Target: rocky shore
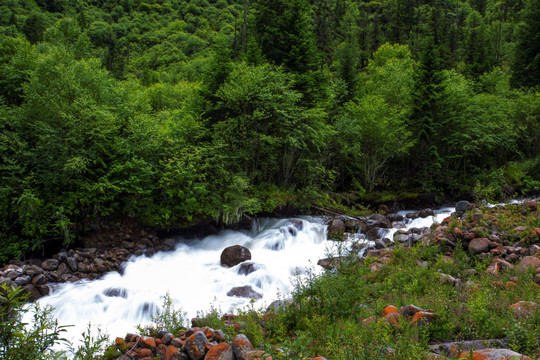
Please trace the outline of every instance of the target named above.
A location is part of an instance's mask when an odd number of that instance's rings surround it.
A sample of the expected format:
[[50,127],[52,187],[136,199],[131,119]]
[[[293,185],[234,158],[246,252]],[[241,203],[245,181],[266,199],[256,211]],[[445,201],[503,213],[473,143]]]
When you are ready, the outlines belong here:
[[[522,272],[526,272],[530,268],[535,269],[534,281],[540,285],[540,227],[515,226],[512,221],[519,221],[519,213],[532,212],[539,216],[538,200],[531,200],[518,205],[511,205],[517,209],[518,214],[513,213],[505,206],[487,207],[483,210],[468,201],[461,201],[456,204],[456,210],[439,224],[435,223],[430,227],[402,229],[408,219],[424,218],[435,214],[431,208],[409,213],[405,216],[394,213],[384,215],[376,213],[361,219],[353,219],[344,217],[328,220],[328,236],[340,240],[348,237],[355,233],[360,233],[362,238],[373,241],[374,245],[366,248],[362,245],[353,244],[351,251],[364,254],[360,257],[374,257],[380,259],[370,265],[375,272],[387,260],[396,244],[410,246],[419,243],[426,245],[435,244],[446,250],[449,261],[456,246],[462,247],[471,255],[477,255],[483,258],[493,257],[491,263],[486,271],[494,275],[515,266]],[[340,260],[339,256],[319,260],[318,265],[328,269],[336,267]],[[391,239],[385,237],[390,227],[398,229]],[[447,279],[459,283],[459,279]],[[504,217],[507,223],[501,223]]]
[[[272,356],[264,351],[256,349],[247,336],[241,333],[235,336],[232,340],[220,329],[216,330],[208,327],[199,327],[195,326],[196,319],[193,319],[193,327],[175,334],[160,330],[156,337],[144,336],[129,333],[123,338],[116,338],[115,343],[109,347],[108,351],[119,355],[118,360],[150,360],[158,358],[164,360],[273,360]],[[226,325],[240,328],[240,324],[235,322],[236,316],[231,314],[225,314],[222,319]],[[311,360],[327,360],[322,357],[318,357]]]
[[59,252],[48,259],[35,259],[23,261],[14,261],[0,269],[0,284],[5,283],[9,285],[23,287],[30,295],[32,301],[48,294],[50,290],[49,286],[59,283],[98,279],[107,272],[114,271],[122,271],[122,264],[132,256],[151,255],[158,251],[165,251],[174,249],[175,241],[171,238],[160,239],[155,232],[150,232],[146,230],[140,230],[135,233],[123,234],[123,240],[115,241],[116,245],[108,248],[104,246],[74,249]]

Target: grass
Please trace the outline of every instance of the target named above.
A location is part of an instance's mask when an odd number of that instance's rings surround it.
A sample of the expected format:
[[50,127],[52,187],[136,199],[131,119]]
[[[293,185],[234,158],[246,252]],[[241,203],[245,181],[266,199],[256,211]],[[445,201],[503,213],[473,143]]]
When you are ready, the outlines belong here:
[[[237,321],[248,323],[252,330],[259,326],[258,341],[272,348],[288,349],[288,358],[300,359],[324,355],[328,359],[419,359],[427,357],[429,343],[452,340],[496,339],[507,338],[512,349],[535,358],[540,355],[540,310],[527,317],[516,317],[508,307],[520,300],[540,302],[539,286],[531,281],[531,273],[506,272],[496,278],[485,272],[488,262],[484,259],[472,257],[461,249],[457,249],[451,258],[434,245],[409,248],[397,248],[379,272],[370,272],[368,264],[374,260],[359,262],[352,258],[344,262],[334,271],[329,271],[318,277],[313,276],[297,284],[293,305],[272,314],[271,318],[263,322],[263,312],[253,309],[240,315]],[[401,318],[399,328],[390,324],[381,317],[382,311],[389,303],[398,307],[411,304],[434,311],[435,317],[433,321],[422,326],[411,325],[409,321]],[[459,285],[453,285],[442,280],[442,272],[459,278]],[[371,316],[379,316],[378,320],[365,325],[361,321]],[[505,284],[511,280],[518,285],[510,288],[497,285],[495,281]],[[477,272],[469,272],[474,266]]]

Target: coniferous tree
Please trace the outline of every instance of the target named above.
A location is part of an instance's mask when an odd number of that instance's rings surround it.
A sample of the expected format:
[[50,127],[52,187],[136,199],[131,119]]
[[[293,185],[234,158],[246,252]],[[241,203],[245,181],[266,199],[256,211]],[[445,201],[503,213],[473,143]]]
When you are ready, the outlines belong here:
[[533,87],[540,84],[540,0],[530,0],[522,14],[522,24],[519,33],[513,65],[513,72],[511,80],[512,86],[517,87],[523,86],[526,87]]
[[303,73],[309,71],[317,70],[316,53],[313,36],[313,29],[309,15],[310,7],[309,3],[305,0],[278,1],[268,0],[259,0],[256,7],[255,24],[258,34],[258,39],[264,54],[268,60],[276,65],[283,65],[290,70],[297,73]]
[[438,59],[434,41],[432,37],[427,37],[425,40],[416,76],[413,94],[413,112],[410,119],[410,126],[411,130],[416,137],[416,143],[413,153],[414,168],[416,173],[417,178],[427,189],[435,185],[437,173],[440,168],[440,160],[437,148],[438,127],[440,123],[438,104],[441,79],[439,59]]

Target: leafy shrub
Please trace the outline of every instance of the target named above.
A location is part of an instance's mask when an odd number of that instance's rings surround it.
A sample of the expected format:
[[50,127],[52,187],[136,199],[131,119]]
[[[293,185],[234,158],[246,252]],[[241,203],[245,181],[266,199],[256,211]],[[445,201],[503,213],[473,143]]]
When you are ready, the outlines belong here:
[[183,309],[176,309],[168,292],[163,297],[162,309],[157,311],[156,313],[151,316],[152,323],[143,327],[139,325],[138,328],[142,335],[156,337],[159,331],[165,330],[173,334],[177,335],[180,330],[185,330],[186,318],[186,313],[181,310]]
[[[52,308],[48,307],[41,309],[37,303],[32,306],[27,306],[28,294],[20,287],[14,288],[5,284],[0,284],[0,358],[14,360],[33,360],[50,359],[53,355],[52,347],[56,343],[64,341],[61,337],[62,333],[65,332],[65,326],[59,326],[57,321],[51,317]],[[33,312],[33,320],[31,324],[23,323],[23,315],[28,312]]]

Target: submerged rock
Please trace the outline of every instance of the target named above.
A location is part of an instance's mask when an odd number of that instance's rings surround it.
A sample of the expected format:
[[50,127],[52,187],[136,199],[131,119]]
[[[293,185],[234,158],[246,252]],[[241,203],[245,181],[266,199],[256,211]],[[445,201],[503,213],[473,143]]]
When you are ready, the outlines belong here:
[[264,296],[252,289],[253,288],[249,285],[245,285],[247,286],[239,287],[235,287],[230,290],[227,292],[227,296],[234,297],[252,298],[257,300],[262,298]]

